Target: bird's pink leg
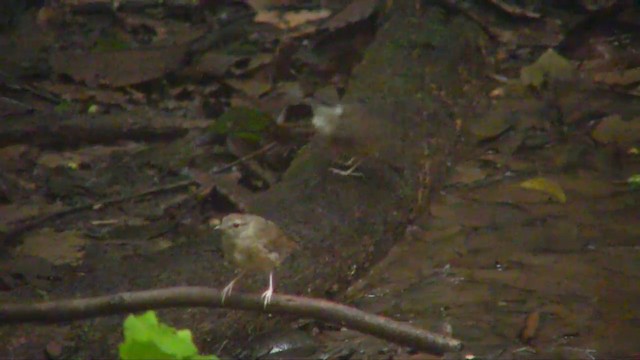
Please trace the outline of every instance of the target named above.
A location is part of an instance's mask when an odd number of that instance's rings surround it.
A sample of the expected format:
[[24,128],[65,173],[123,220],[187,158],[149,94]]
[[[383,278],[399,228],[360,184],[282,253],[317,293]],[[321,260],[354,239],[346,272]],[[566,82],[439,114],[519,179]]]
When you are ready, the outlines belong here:
[[264,301],[264,308],[266,309],[267,306],[271,301],[272,296],[274,291],[273,280],[273,272],[270,272],[269,277],[269,288],[263,293],[261,297]]
[[243,276],[244,272],[241,272],[238,276],[233,279],[222,291],[222,304],[224,304],[226,297],[230,295],[234,286],[235,282]]

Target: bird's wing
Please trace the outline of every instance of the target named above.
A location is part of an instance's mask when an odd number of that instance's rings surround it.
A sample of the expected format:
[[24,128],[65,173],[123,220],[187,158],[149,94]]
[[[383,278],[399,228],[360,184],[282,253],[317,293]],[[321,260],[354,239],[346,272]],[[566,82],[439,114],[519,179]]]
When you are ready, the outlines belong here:
[[254,241],[258,243],[261,248],[265,249],[269,253],[268,257],[278,264],[291,253],[291,251],[297,247],[297,244],[293,241],[274,223],[261,217],[260,221],[253,222],[251,232],[254,237]]
[[265,248],[261,242],[256,242],[256,239],[252,237],[242,237],[238,239],[233,258],[237,266],[245,270],[253,272],[263,272],[273,270],[280,262],[280,255],[277,253]]

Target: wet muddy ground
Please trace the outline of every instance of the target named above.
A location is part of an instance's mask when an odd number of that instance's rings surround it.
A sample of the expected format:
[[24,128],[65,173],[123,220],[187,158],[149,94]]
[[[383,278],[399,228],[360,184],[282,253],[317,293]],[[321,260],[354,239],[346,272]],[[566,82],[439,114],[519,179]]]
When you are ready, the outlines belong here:
[[[382,9],[368,7],[361,1],[345,9],[335,5],[334,18],[289,38],[242,14],[264,11],[235,5],[207,10],[216,15],[216,33],[207,19],[144,19],[122,12],[116,20],[101,13],[42,8],[29,10],[13,31],[1,33],[2,71],[2,123],[0,127],[0,203],[2,247],[0,266],[0,299],[3,303],[48,301],[183,285],[222,287],[235,275],[222,256],[219,234],[211,224],[230,212],[256,213],[275,222],[302,245],[277,271],[277,292],[329,299],[463,340],[465,351],[445,358],[461,358],[468,354],[491,359],[553,358],[562,359],[637,358],[640,353],[640,194],[631,179],[640,172],[640,102],[637,97],[639,40],[631,35],[640,24],[614,12],[605,20],[586,11],[563,16],[548,11],[542,30],[530,31],[536,23],[515,21],[517,30],[489,21],[492,15],[430,4],[417,10],[414,1],[399,1]],[[442,359],[319,321],[219,309],[184,308],[158,311],[160,319],[178,328],[189,328],[202,352],[242,358],[409,359]],[[368,158],[360,168],[364,176],[343,177],[330,172],[333,150],[314,134],[277,131],[276,118],[308,125],[311,110],[303,101],[307,95],[348,103],[365,99],[369,117],[377,117],[390,134],[381,156]],[[0,327],[1,358],[63,359],[116,358],[124,315],[47,325],[22,324]],[[141,39],[138,30],[150,28],[160,40],[192,47],[162,44],[149,51],[103,48]],[[262,292],[266,276],[250,276],[236,291]],[[623,51],[607,42],[612,22],[618,24],[616,36],[627,41]],[[315,46],[281,55],[308,35]],[[561,30],[549,25],[554,15],[566,22]],[[226,16],[237,15],[244,23],[224,23]],[[258,42],[259,52],[237,48]],[[245,159],[224,171],[215,170],[238,159]],[[202,51],[185,66],[184,55]],[[302,68],[282,75],[281,68]],[[272,143],[267,152],[252,155]]]

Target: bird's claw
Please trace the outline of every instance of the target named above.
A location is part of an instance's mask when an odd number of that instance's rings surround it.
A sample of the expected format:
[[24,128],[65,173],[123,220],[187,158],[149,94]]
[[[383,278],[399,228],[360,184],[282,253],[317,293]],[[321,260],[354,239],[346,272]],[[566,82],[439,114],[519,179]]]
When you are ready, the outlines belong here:
[[342,164],[342,165],[350,167],[346,170],[339,169],[337,168],[333,168],[333,167],[329,169],[332,173],[343,176],[356,176],[361,177],[365,176],[361,173],[355,171],[362,161],[354,157],[353,156],[350,160]]
[[349,160],[343,163],[344,166],[351,166],[356,165],[356,166],[360,164],[361,162],[362,161],[355,157],[351,157]]
[[356,167],[352,167],[346,170],[343,170],[335,168],[331,168],[329,169],[332,173],[343,176],[351,176],[364,177],[364,174],[355,171]]
[[237,277],[232,280],[222,291],[222,297],[221,302],[223,306],[226,298],[226,297],[230,296],[234,285],[237,280],[244,275],[241,272]]
[[232,291],[233,286],[233,282],[228,285],[222,290],[222,301],[221,299],[222,304],[224,304],[226,297],[230,295]]
[[273,290],[271,289],[266,290],[261,296],[262,301],[263,299],[264,305],[265,310],[267,306],[271,301],[272,296],[273,294]]
[[274,273],[270,272],[269,277],[269,286],[267,290],[262,294],[261,299],[263,299],[264,303],[264,307],[266,310],[267,305],[271,302],[271,300],[274,290],[273,278],[273,274]]

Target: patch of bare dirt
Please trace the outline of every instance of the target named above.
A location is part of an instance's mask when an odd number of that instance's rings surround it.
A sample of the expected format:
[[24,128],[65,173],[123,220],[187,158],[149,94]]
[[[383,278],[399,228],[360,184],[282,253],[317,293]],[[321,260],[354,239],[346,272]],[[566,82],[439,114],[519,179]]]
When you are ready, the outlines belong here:
[[[639,55],[638,9],[626,1],[582,2],[562,6],[539,1],[443,1],[428,5],[418,1],[333,1],[165,2],[121,2],[118,9],[99,1],[78,2],[62,1],[44,6],[16,0],[0,18],[0,61],[0,247],[0,303],[28,303],[182,285],[224,287],[236,270],[224,263],[220,235],[211,225],[230,212],[255,213],[276,223],[301,246],[276,271],[276,292],[330,299],[463,340],[466,349],[444,358],[617,358],[637,356],[640,323],[639,226]],[[441,358],[322,322],[217,309],[160,310],[160,318],[178,328],[190,328],[202,352],[242,358],[427,359]],[[120,341],[123,315],[59,324],[0,327],[0,352],[16,358],[114,358]],[[318,105],[355,104],[365,111],[343,114],[343,132],[328,140],[315,130],[311,120]],[[330,171],[351,155],[362,157],[357,176],[342,176]],[[249,276],[236,290],[258,292],[266,283],[266,275]]]

